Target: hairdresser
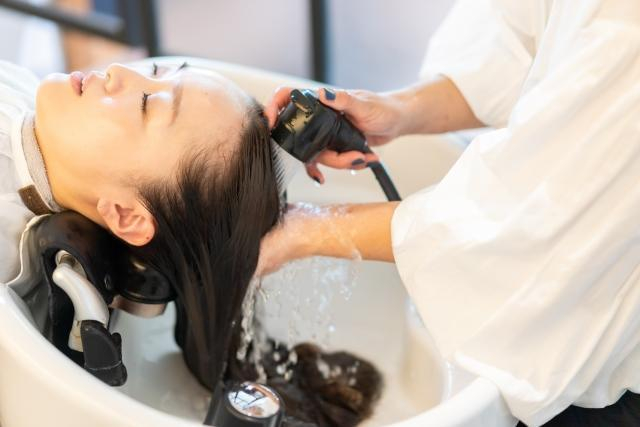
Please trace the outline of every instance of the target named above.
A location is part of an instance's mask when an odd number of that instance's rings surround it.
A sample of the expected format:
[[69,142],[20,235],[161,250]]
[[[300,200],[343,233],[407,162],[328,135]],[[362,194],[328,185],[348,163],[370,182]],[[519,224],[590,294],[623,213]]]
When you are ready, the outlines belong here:
[[[521,1],[459,0],[432,39],[418,84],[381,95],[367,91],[319,90],[321,102],[344,113],[375,147],[405,134],[436,133],[486,126],[494,129],[477,137],[439,184],[407,197],[403,202],[323,207],[293,206],[280,226],[263,239],[259,273],[264,275],[292,259],[315,255],[351,258],[356,251],[365,259],[395,262],[403,282],[443,356],[457,368],[491,380],[498,387],[512,414],[528,426],[640,426],[640,339],[640,123],[640,2],[595,0],[565,1]],[[353,153],[324,152],[306,170],[316,181],[325,182],[317,163],[337,168],[363,168],[376,156]],[[271,124],[288,100],[290,88],[278,89],[266,112]]]

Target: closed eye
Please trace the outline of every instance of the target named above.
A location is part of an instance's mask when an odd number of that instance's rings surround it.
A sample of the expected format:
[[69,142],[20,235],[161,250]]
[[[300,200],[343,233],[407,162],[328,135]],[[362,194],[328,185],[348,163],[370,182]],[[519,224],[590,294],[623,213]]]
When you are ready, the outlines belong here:
[[146,113],[146,109],[148,97],[151,95],[147,93],[143,93],[142,98],[141,109],[144,115]]
[[[141,109],[143,116],[146,115],[147,108],[147,104],[148,98],[152,95],[143,91],[141,102]],[[157,63],[153,62],[152,67],[151,77],[158,77],[159,71],[160,73],[161,67]],[[188,67],[188,63],[186,61],[172,71],[175,73]],[[174,111],[176,110],[174,106]],[[166,73],[162,73],[163,75]]]
[[[154,62],[152,64],[151,76],[153,77],[157,77],[160,75],[164,76],[169,70],[165,67],[161,66]],[[173,70],[173,72],[177,72],[188,67],[188,63],[185,61],[179,66]]]

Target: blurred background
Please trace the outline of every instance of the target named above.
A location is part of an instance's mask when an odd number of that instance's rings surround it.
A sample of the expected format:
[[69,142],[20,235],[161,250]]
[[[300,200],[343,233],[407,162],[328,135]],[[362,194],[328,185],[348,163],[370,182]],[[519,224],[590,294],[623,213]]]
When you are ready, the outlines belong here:
[[0,58],[25,66],[40,76],[56,71],[99,69],[112,62],[124,62],[148,56],[167,55],[190,55],[251,66],[301,77],[310,78],[343,87],[382,90],[397,88],[415,81],[430,37],[455,0],[232,0],[0,0]]

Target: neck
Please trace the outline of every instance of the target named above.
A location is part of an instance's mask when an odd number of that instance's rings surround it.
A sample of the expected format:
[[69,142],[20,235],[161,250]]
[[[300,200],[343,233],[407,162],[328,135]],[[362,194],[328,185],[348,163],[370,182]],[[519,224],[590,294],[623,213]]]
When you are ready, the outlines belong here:
[[73,210],[82,214],[95,222],[100,224],[102,220],[95,209],[96,201],[92,200],[91,194],[93,194],[90,188],[87,188],[88,183],[74,178],[68,172],[57,160],[56,153],[49,137],[38,125],[37,116],[34,121],[34,132],[36,141],[43,161],[49,188],[55,203],[63,210]]

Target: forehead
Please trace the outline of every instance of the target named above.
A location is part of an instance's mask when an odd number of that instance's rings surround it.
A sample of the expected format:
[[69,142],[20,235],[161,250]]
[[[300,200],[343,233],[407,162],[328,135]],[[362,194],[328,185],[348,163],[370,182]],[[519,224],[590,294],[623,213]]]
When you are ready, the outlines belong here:
[[209,70],[196,68],[187,68],[177,73],[175,77],[182,88],[182,98],[180,102],[179,112],[174,132],[200,140],[211,141],[219,141],[228,140],[240,134],[246,112],[250,102],[250,97],[231,81],[219,74]]
[[235,83],[218,73],[205,69],[193,67],[182,70],[178,73],[178,77],[183,87],[187,99],[192,99],[197,102],[207,102],[211,103],[213,107],[219,106],[234,109],[238,111],[244,111],[247,107],[249,100],[248,95],[238,87]]

